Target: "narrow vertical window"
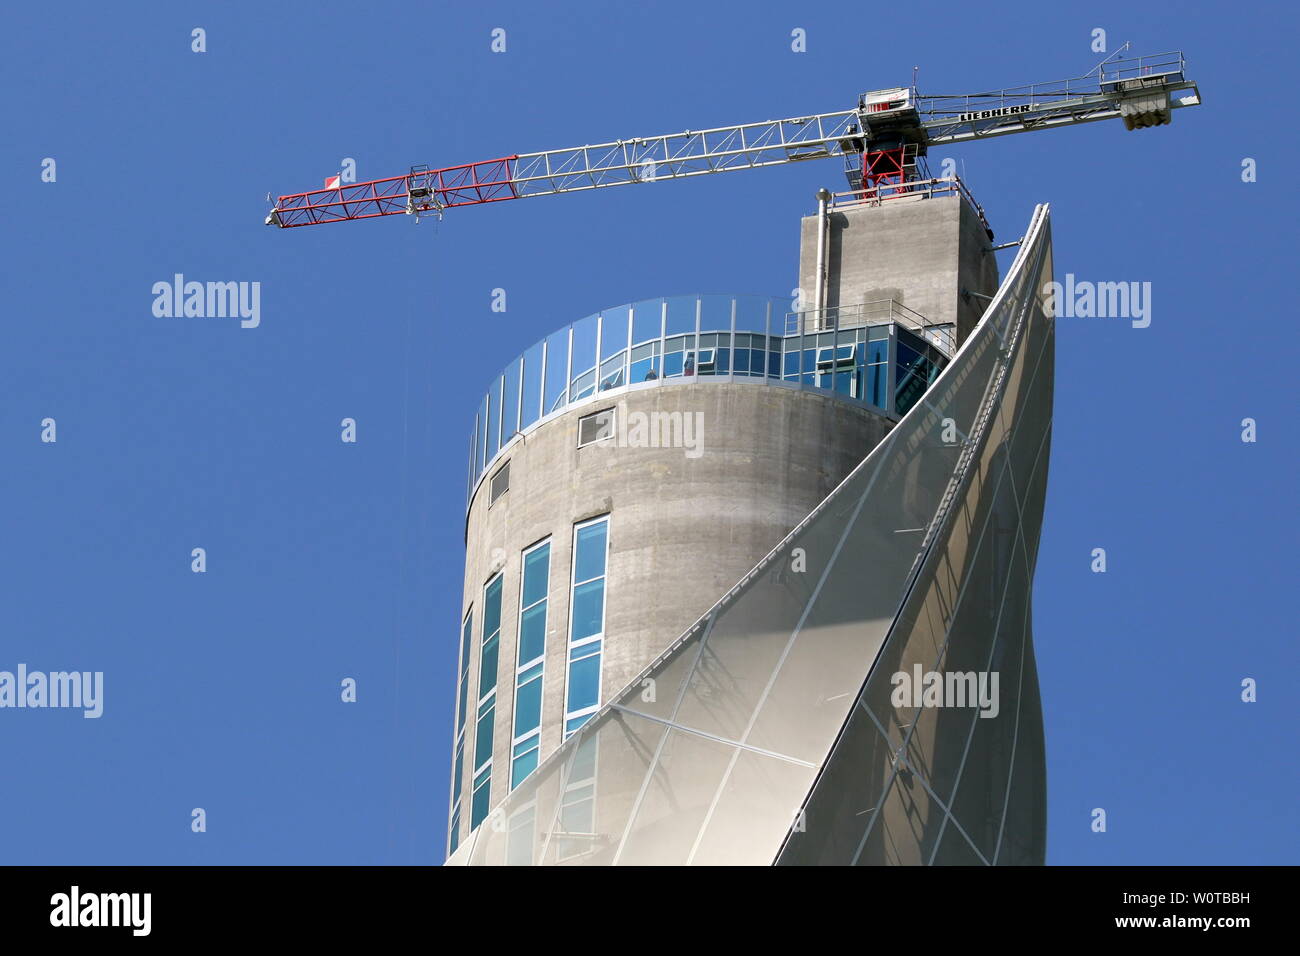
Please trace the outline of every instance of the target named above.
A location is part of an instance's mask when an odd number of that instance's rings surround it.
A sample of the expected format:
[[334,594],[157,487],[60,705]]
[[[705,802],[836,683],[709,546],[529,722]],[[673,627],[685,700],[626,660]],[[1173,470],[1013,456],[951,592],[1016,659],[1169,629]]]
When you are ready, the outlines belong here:
[[451,817],[449,845],[448,855],[454,854],[459,846],[460,808],[458,804],[453,810]]
[[507,836],[505,862],[507,866],[529,866],[535,863],[535,850],[537,843],[536,821],[537,805],[535,800],[513,812],[507,823]]
[[596,846],[598,838],[595,829],[596,792],[598,755],[596,737],[590,737],[580,743],[573,754],[564,789],[561,795],[558,822],[558,832],[555,838],[556,860],[563,861],[591,852]]
[[575,526],[574,535],[565,720],[564,731],[566,737],[581,726],[599,707],[600,695],[601,660],[605,617],[605,584],[609,517],[605,516]]
[[539,759],[543,669],[547,621],[550,545],[548,540],[523,553],[520,598],[518,650],[515,674],[515,699],[512,741],[511,788],[517,786],[536,768]]
[[468,703],[468,691],[473,614],[472,606],[463,620],[458,671],[458,686],[456,712],[455,754],[452,775],[451,816],[448,853],[454,853],[459,844],[459,836],[464,768],[466,714]]
[[502,577],[499,573],[487,585],[484,590],[482,636],[478,688],[478,702],[474,744],[474,775],[472,788],[470,828],[476,828],[487,815],[490,802],[497,682],[498,656],[501,621]]

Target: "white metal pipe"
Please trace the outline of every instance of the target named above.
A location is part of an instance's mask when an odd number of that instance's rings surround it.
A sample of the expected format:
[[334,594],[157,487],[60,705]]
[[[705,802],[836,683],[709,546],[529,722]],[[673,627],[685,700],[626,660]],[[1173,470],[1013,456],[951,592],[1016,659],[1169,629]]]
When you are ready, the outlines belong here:
[[818,204],[816,264],[815,272],[814,313],[819,326],[824,324],[824,312],[827,296],[827,264],[826,260],[828,236],[828,206],[832,195],[823,187],[817,194]]

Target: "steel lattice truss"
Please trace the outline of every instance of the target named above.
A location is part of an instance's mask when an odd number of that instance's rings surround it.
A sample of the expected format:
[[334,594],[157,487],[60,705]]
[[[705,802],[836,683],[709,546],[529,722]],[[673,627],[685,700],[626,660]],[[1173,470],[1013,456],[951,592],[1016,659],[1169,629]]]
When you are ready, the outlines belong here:
[[268,221],[283,227],[309,225],[406,213],[411,210],[410,187],[415,177],[428,175],[432,180],[432,189],[438,200],[419,207],[420,211],[506,200],[518,197],[512,177],[512,166],[517,157],[506,157],[462,166],[429,171],[425,174],[412,174],[280,197]]
[[874,169],[870,159],[886,149],[899,149],[899,140],[887,144],[883,136],[901,134],[924,155],[926,146],[962,142],[1121,117],[1134,128],[1168,122],[1169,110],[1201,103],[1195,83],[1185,80],[1180,52],[1104,63],[1086,77],[960,96],[918,96],[914,90],[881,91],[902,100],[883,109],[876,94],[864,94],[858,109],[523,154],[441,169],[414,168],[406,175],[355,184],[330,183],[327,188],[280,196],[266,223],[293,227],[401,214],[440,213],[447,208],[687,177],[845,155],[852,157],[850,180],[861,184],[863,170]]
[[[1118,61],[1086,76],[974,94],[917,97],[917,109],[928,145],[947,144],[1121,117],[1121,105],[1139,98],[1150,89],[1168,96],[1169,109],[1200,105],[1198,86],[1183,76],[1184,61],[1180,52]],[[1175,96],[1189,90],[1191,95]]]
[[853,110],[652,137],[520,155],[515,170],[515,184],[520,196],[541,195],[760,167],[838,155],[856,133],[857,114]]

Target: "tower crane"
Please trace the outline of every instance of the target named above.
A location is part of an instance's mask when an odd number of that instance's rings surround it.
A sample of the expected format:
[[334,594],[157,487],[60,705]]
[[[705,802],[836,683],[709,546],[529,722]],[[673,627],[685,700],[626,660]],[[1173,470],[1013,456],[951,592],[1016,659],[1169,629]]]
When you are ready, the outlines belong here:
[[450,167],[412,166],[406,174],[367,182],[343,183],[333,176],[325,188],[279,196],[265,223],[286,228],[405,214],[442,213],[445,209],[842,156],[851,189],[866,199],[883,199],[907,193],[914,183],[928,178],[923,159],[930,147],[1120,118],[1129,130],[1169,124],[1173,109],[1200,105],[1199,89],[1185,76],[1182,52],[1115,59],[1128,45],[1081,77],[965,95],[919,95],[914,85],[862,93],[855,109],[521,154]]

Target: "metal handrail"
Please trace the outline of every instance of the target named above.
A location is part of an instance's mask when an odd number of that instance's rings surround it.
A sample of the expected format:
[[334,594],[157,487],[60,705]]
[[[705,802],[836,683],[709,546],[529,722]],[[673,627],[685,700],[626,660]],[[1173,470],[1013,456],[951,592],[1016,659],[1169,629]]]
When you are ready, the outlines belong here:
[[[877,205],[886,201],[904,198],[921,198],[926,199],[949,194],[960,195],[970,206],[986,229],[991,229],[983,209],[961,178],[955,176],[913,180],[899,184],[872,188],[862,188],[833,194],[828,208],[833,209],[838,205]],[[880,194],[883,189],[892,190],[887,194]]]
[[1100,64],[1087,75],[969,94],[942,95],[922,94],[917,97],[918,114],[923,117],[938,118],[970,111],[1028,103],[1040,105],[1098,94],[1105,84],[1152,76],[1183,75],[1186,60],[1180,50],[1163,53],[1122,59]]
[[802,330],[806,333],[828,332],[842,329],[894,323],[917,332],[950,356],[955,349],[955,330],[952,322],[936,323],[893,298],[868,301],[860,304],[787,312],[785,318],[785,335],[790,336]]

